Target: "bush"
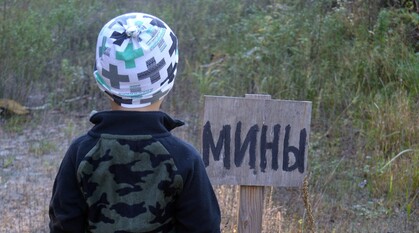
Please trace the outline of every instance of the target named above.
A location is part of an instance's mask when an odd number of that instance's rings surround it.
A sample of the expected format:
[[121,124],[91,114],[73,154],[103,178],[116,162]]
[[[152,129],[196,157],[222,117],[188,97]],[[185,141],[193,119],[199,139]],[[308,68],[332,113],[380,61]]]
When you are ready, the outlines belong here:
[[[355,191],[350,179],[368,178],[369,196],[386,198],[389,209],[398,204],[403,205],[408,216],[417,202],[418,176],[418,139],[419,69],[418,40],[415,36],[419,29],[419,16],[410,9],[380,5],[381,1],[340,1],[330,0],[308,1],[304,0],[292,1],[207,0],[151,1],[128,1],[39,0],[35,1],[4,1],[0,9],[0,98],[14,99],[26,103],[33,92],[40,92],[54,108],[61,108],[66,111],[75,109],[90,112],[90,108],[105,106],[106,100],[97,88],[92,77],[96,39],[97,34],[105,22],[119,14],[130,11],[148,12],[161,18],[169,24],[179,37],[180,49],[180,62],[176,84],[173,91],[164,103],[164,108],[193,122],[189,135],[195,143],[199,134],[197,113],[201,112],[200,97],[205,94],[235,96],[254,93],[269,94],[275,99],[309,100],[313,102],[313,135],[311,143],[315,146],[310,162],[318,186],[330,184],[337,170],[347,179],[334,189],[329,196],[353,196],[341,190]],[[329,162],[333,171],[330,175],[318,162]],[[70,101],[84,96],[90,97],[89,101]],[[347,166],[341,165],[348,156],[353,160]],[[323,177],[328,177],[325,184],[321,182]],[[316,190],[327,190],[322,186]]]

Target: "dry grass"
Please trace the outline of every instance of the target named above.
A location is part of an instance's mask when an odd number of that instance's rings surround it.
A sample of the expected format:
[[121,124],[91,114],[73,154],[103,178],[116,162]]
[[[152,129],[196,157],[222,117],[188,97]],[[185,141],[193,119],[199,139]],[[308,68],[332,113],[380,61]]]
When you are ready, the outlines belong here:
[[316,229],[315,224],[315,220],[314,220],[312,207],[309,194],[309,183],[307,175],[304,179],[303,185],[301,191],[303,195],[302,196],[304,204],[307,214],[307,218],[306,223],[307,221],[307,226],[308,232],[313,233],[315,233]]
[[[52,187],[51,180],[44,175],[46,174],[28,174],[19,177],[17,180],[9,181],[2,185],[0,189],[0,197],[2,204],[0,223],[1,221],[0,232],[23,232],[48,232],[46,223],[48,222],[47,208],[49,201],[49,195]],[[39,183],[40,181],[44,185],[32,185],[35,183]]]
[[[3,132],[0,136],[0,147],[2,148],[0,152],[0,207],[0,233],[34,233],[49,232],[48,225],[48,207],[54,178],[61,160],[72,138],[79,133],[86,124],[76,118],[73,119],[49,112],[28,116],[31,119],[22,125],[22,129],[11,127],[5,127],[7,122],[0,122],[0,127]],[[77,128],[73,126],[77,124]]]
[[[418,209],[417,196],[407,196],[406,204],[398,209],[390,208],[386,199],[370,197],[368,184],[363,188],[357,186],[360,180],[349,168],[353,165],[355,157],[348,155],[337,161],[326,161],[332,157],[326,153],[328,149],[325,144],[335,144],[330,142],[316,146],[318,137],[312,136],[313,147],[310,153],[310,177],[301,188],[287,188],[265,187],[264,211],[263,220],[263,233],[346,232],[396,232],[409,233],[414,231],[418,225],[415,220],[419,216]],[[55,175],[60,161],[72,138],[78,135],[90,127],[86,117],[83,118],[48,112],[30,115],[31,120],[19,121],[21,125],[15,132],[13,127],[5,127],[10,122],[0,121],[0,145],[2,149],[0,153],[0,227],[0,233],[27,233],[48,232],[48,206],[52,184]],[[237,233],[239,190],[237,186],[223,186],[215,186],[215,190],[222,212],[222,233]],[[405,166],[397,161],[392,166],[394,185],[399,178],[396,174],[397,166]],[[193,126],[186,127],[175,134],[186,136]],[[49,150],[52,142],[57,150]],[[409,217],[405,210],[406,206],[410,208]],[[338,150],[329,150],[329,153],[338,153]],[[318,160],[323,156],[325,161]],[[382,182],[388,185],[388,180]],[[37,150],[32,149],[36,145]]]

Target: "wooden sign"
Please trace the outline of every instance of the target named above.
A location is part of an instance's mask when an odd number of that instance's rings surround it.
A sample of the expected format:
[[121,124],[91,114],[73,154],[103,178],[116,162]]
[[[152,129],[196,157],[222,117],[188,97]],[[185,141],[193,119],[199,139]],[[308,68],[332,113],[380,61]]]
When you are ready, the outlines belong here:
[[311,115],[311,102],[231,97],[205,96],[204,124],[202,132],[202,152],[203,160],[212,183],[217,184],[296,187],[301,185],[306,171]]

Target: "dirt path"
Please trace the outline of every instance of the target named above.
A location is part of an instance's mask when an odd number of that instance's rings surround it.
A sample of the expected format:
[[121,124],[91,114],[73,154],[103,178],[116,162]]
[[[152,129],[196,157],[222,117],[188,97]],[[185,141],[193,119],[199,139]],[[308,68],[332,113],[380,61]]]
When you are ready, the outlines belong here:
[[[0,229],[0,233],[22,233],[49,232],[47,224],[48,222],[48,208],[49,200],[54,178],[60,162],[67,148],[73,137],[77,135],[85,127],[87,127],[87,118],[64,117],[58,114],[53,114],[41,113],[36,115],[27,116],[27,122],[23,125],[9,125],[20,123],[7,122],[8,126],[4,121],[0,122]],[[10,127],[15,127],[12,129],[5,129]]]

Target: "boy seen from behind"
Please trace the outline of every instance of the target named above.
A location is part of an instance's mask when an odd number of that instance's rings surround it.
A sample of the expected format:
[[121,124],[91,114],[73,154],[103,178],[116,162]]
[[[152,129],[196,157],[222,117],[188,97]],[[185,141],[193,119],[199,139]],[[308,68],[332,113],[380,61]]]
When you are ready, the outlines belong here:
[[136,232],[191,233],[220,233],[220,212],[217,200],[198,152],[194,147],[172,135],[169,131],[184,124],[159,110],[161,102],[174,85],[178,62],[178,41],[174,33],[163,21],[152,15],[140,13],[129,13],[117,17],[108,22],[100,31],[97,42],[95,79],[99,87],[111,100],[111,111],[105,111],[94,114],[89,120],[95,125],[84,135],[73,141],[63,159],[54,183],[49,212],[50,218],[50,229],[52,233],[65,232],[80,233],[84,232],[111,233]]

